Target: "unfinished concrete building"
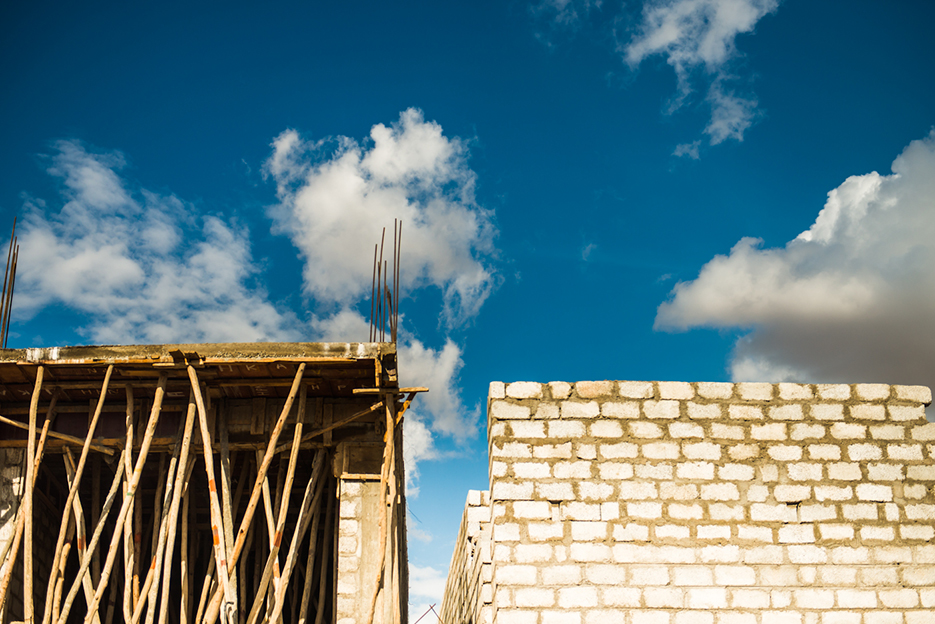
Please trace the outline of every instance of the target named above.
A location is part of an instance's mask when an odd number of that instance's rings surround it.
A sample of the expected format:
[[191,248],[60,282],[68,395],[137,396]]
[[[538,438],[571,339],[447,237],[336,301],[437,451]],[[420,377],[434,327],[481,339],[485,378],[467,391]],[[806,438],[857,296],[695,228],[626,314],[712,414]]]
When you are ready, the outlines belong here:
[[834,385],[601,381],[491,384],[488,405],[489,491],[470,493],[451,565],[441,617],[445,624],[927,624],[935,623],[935,423],[926,422],[924,408],[933,399],[928,388],[877,384]]
[[207,344],[0,350],[0,586],[3,620],[63,624],[159,623],[192,624],[365,622],[400,623],[407,621],[407,567],[401,419],[418,389],[398,388],[395,343]]

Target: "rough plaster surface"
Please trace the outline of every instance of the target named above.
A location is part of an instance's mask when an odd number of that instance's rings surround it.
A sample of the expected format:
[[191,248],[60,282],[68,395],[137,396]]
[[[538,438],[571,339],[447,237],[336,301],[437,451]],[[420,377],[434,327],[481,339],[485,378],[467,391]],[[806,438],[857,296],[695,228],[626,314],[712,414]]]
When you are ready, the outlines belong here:
[[[929,388],[875,384],[839,385],[602,381],[598,382],[491,384],[488,411],[491,491],[469,500],[450,571],[443,620],[448,624],[480,622],[503,624],[599,623],[652,624],[926,624],[935,619],[935,424],[926,423],[923,407],[932,401]],[[490,553],[486,577],[476,571],[486,538]]]

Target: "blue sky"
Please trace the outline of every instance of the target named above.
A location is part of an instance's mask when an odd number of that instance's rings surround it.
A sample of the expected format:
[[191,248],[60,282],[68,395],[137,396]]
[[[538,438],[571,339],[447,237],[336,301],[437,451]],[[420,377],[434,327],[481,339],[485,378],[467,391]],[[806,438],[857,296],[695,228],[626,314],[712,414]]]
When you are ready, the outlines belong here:
[[0,168],[0,223],[22,219],[20,268],[10,346],[19,347],[108,342],[361,339],[373,243],[381,228],[404,219],[401,365],[410,382],[432,386],[407,423],[413,479],[410,500],[414,614],[438,599],[467,489],[487,484],[483,407],[489,380],[618,379],[864,381],[931,384],[935,379],[935,134],[935,6],[927,2],[806,2],[798,0],[543,1],[508,2],[182,3],[6,3],[0,11]]

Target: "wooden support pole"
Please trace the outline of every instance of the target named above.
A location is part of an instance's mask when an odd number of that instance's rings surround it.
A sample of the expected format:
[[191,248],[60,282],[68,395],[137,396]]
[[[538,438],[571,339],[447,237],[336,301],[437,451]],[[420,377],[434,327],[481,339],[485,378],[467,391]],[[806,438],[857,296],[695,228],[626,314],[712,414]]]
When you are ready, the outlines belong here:
[[[255,513],[264,481],[275,451],[279,436],[299,390],[306,366],[305,362],[301,362],[298,367],[293,383],[282,410],[279,418],[270,435],[270,439],[262,461],[258,465],[256,478],[247,507],[239,528],[232,556],[227,564],[231,566],[236,565],[246,539],[246,534]],[[204,624],[214,624],[217,619],[223,595],[219,588],[215,593],[207,610]]]
[[[220,441],[221,495],[223,528],[224,532],[224,542],[226,549],[226,560],[231,558],[234,540],[233,533],[234,529],[233,522],[231,463],[228,419],[230,413],[217,413],[217,423]],[[236,565],[230,572],[230,584],[233,592],[229,599],[232,604],[239,606],[238,597],[238,586],[236,570]],[[162,620],[159,624],[165,624]]]
[[[87,606],[89,613],[96,610],[107,584],[121,539],[124,525],[129,509],[131,500],[135,497],[155,430],[158,423],[168,378],[167,373],[160,373],[151,411],[129,486],[121,507],[103,568],[101,581],[98,585],[91,603]],[[87,616],[84,624],[92,624]],[[59,624],[65,624],[64,618],[60,618]]]
[[169,515],[170,520],[169,529],[165,550],[165,561],[163,565],[164,575],[162,585],[162,591],[159,624],[165,624],[168,614],[169,594],[173,559],[178,522],[178,513],[183,489],[186,489],[194,466],[194,459],[189,457],[194,423],[196,407],[190,395],[186,421],[178,472],[175,482]]
[[334,506],[337,495],[336,490],[334,494],[329,496],[326,514],[326,521],[322,556],[320,566],[319,592],[315,624],[323,624],[324,618],[324,609],[328,584],[327,582],[329,570],[334,572],[334,567],[331,562],[330,551],[334,540],[335,526],[337,520],[334,513]]
[[[376,411],[385,405],[383,400],[365,409],[350,416],[303,435],[301,442],[306,443],[318,436],[326,433]],[[281,445],[275,449],[275,453],[279,453],[285,451],[290,450],[295,441],[289,441]]]
[[188,365],[188,373],[196,402],[203,445],[206,474],[208,482],[210,510],[216,562],[222,589],[228,604],[221,604],[224,615],[222,620],[228,624],[236,624],[236,607],[232,607],[230,602],[234,595],[229,576],[227,550],[224,539],[223,516],[218,495],[214,469],[214,457],[211,437],[208,426],[207,413],[205,407],[197,374],[194,367]]
[[[35,618],[34,610],[33,581],[33,505],[35,445],[36,439],[36,423],[39,399],[41,394],[44,371],[44,367],[39,366],[37,370],[34,388],[31,398],[29,412],[27,458],[23,508],[25,519],[24,537],[25,541],[24,554],[24,624],[34,624]],[[58,566],[53,566],[51,575],[53,579]]]
[[[74,524],[77,534],[77,555],[79,563],[84,559],[88,543],[86,530],[86,526],[83,508],[80,499],[80,495],[73,501],[73,510]],[[75,462],[69,448],[66,452],[63,456],[67,478],[69,486],[73,483],[75,472]],[[93,595],[93,591],[94,587],[90,578],[86,575],[82,580],[82,587],[84,591],[85,599],[89,602]],[[101,624],[97,619],[93,624]],[[63,562],[62,567],[66,564]]]
[[43,618],[43,624],[50,624],[51,614],[52,597],[54,590],[54,571],[58,569],[64,541],[65,531],[67,527],[67,517],[70,512],[74,499],[77,495],[91,443],[102,411],[114,367],[111,363],[107,368],[103,382],[101,392],[95,409],[75,472],[75,479],[70,489],[64,508],[64,514],[60,527],[50,568],[53,572],[50,576],[46,594],[46,603]]
[[[6,597],[19,549],[25,529],[25,514],[21,504],[17,512],[13,539],[8,543],[0,555],[0,563],[7,561],[6,556],[9,551],[10,554],[7,566],[0,581],[0,614],[2,614],[6,605]],[[53,394],[46,416],[36,449],[32,479],[32,484],[34,488],[38,472],[44,453],[45,445],[49,433],[49,429],[57,414],[55,410],[57,401],[60,395],[57,389]]]
[[[381,555],[380,564],[369,604],[368,614],[364,622],[372,624],[374,619],[377,599],[384,584],[388,527],[387,506],[389,502],[386,491],[390,468],[395,450],[395,420],[388,405],[386,411],[386,421],[385,444],[380,483],[380,501],[379,516],[380,538],[379,547],[377,551]],[[384,601],[387,597],[385,591]]]
[[[133,528],[134,500],[132,499],[123,530],[124,570],[123,615],[125,622],[131,619],[135,604],[133,597],[133,571],[137,555]],[[126,477],[124,483],[124,497],[126,497],[127,488],[132,475],[133,465],[132,451],[135,439],[135,403],[133,386],[128,384],[125,388],[126,402],[126,417],[125,421],[126,435],[124,463],[122,468],[125,472]]]
[[190,568],[191,560],[189,557],[189,539],[188,532],[190,508],[190,496],[188,488],[186,486],[183,496],[181,518],[180,572],[181,590],[179,616],[179,624],[189,624],[190,620],[190,605],[191,601],[190,594],[190,576],[191,572]]
[[[71,443],[75,446],[82,446],[85,441],[80,438],[52,431],[48,431],[46,436],[56,439]],[[29,425],[0,415],[0,423],[25,430],[29,429]],[[115,449],[92,442],[89,445],[91,449],[112,457],[115,453]]]
[[[71,607],[89,572],[94,550],[97,548],[110,511],[120,489],[120,485],[125,477],[125,472],[122,468],[124,450],[122,450],[115,474],[101,513],[100,519],[96,526],[91,539],[87,545],[78,574],[70,589],[62,607],[59,623],[64,624],[68,617]],[[87,624],[100,622],[96,604],[92,602],[85,619]],[[102,574],[101,586],[106,580]]]
[[195,618],[191,621],[195,624],[202,622],[202,617],[206,609],[209,593],[213,593],[212,589],[216,584],[216,559],[212,556],[209,561],[209,564],[206,573]]

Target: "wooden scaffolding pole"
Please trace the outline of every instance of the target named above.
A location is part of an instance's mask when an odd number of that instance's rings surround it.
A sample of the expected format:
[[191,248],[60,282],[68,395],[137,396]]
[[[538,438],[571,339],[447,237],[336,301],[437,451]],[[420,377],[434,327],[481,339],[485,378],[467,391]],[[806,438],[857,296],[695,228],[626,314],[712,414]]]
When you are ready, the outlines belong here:
[[[44,371],[44,367],[38,366],[34,388],[30,401],[28,439],[26,466],[25,489],[23,507],[25,522],[24,538],[25,542],[24,553],[24,618],[25,624],[34,624],[35,619],[33,598],[33,494],[34,486],[33,482],[35,453],[36,431],[36,419]],[[51,577],[55,576],[54,572],[59,566],[55,565]]]
[[93,437],[102,411],[114,367],[111,363],[106,371],[97,405],[88,428],[88,433],[85,440],[75,473],[75,479],[70,489],[64,508],[63,517],[60,526],[52,561],[50,577],[46,593],[46,601],[43,618],[43,624],[50,624],[52,612],[51,611],[56,572],[59,568],[65,534],[68,522],[67,518],[71,511],[72,504],[77,494],[90,448],[91,441]]

